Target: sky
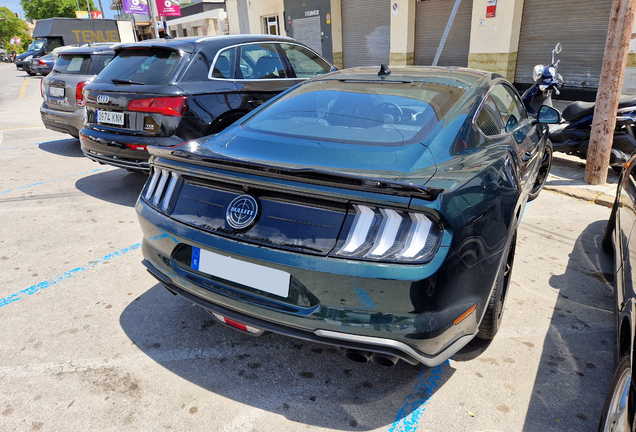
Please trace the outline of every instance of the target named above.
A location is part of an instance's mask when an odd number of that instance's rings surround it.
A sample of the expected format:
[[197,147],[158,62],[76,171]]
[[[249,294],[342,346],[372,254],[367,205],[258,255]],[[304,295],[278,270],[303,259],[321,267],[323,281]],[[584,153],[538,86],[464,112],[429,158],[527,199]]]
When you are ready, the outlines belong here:
[[[19,13],[20,17],[24,17],[24,13],[21,7],[19,0],[0,0],[0,6],[6,7],[12,11]],[[101,0],[104,9],[104,13],[106,18],[114,18],[116,11],[111,11],[110,8],[111,4],[111,0]],[[86,0],[79,0],[80,7],[84,4],[84,10],[86,10]],[[93,3],[99,8],[99,0],[93,0]]]

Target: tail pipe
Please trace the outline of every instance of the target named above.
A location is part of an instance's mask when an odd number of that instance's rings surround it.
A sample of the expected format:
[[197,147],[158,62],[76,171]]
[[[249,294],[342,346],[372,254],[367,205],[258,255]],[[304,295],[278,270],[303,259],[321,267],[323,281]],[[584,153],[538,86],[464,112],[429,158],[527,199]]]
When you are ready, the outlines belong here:
[[344,354],[347,359],[360,363],[365,363],[369,361],[381,366],[390,367],[395,366],[399,359],[397,356],[381,353],[376,353],[368,351],[353,349],[347,349]]

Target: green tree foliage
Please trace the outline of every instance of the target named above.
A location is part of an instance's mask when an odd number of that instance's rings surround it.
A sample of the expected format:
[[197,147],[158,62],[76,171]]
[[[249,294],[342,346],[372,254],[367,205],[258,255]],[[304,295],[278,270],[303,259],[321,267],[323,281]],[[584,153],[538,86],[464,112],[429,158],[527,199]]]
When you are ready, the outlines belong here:
[[23,41],[30,39],[27,32],[27,26],[21,19],[17,18],[12,11],[5,7],[0,7],[0,39],[8,50],[9,48],[9,43],[11,38],[19,37]]
[[[30,21],[58,17],[75,18],[77,9],[77,0],[20,0],[21,6],[25,13],[26,18]],[[87,10],[86,0],[79,0],[79,3],[81,10]],[[92,0],[89,0],[91,10],[99,10],[94,4]]]

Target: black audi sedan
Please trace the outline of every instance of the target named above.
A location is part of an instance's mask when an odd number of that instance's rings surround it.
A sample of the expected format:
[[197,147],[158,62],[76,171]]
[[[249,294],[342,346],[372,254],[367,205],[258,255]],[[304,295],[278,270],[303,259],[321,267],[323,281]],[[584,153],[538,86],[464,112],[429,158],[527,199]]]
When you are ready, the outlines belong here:
[[254,335],[268,331],[346,348],[347,358],[391,366],[400,358],[413,364],[438,365],[476,337],[492,339],[500,328],[514,260],[517,228],[527,200],[538,196],[551,154],[543,123],[559,122],[559,112],[546,106],[536,120],[529,117],[515,89],[498,74],[462,68],[404,67],[390,70],[384,66],[340,70],[301,84],[252,112],[220,134],[170,147],[149,146],[151,173],[136,206],[143,233],[143,264],[166,288],[209,310],[219,321]]
[[636,431],[636,384],[633,380],[634,362],[634,342],[636,335],[636,271],[636,235],[633,230],[636,224],[636,154],[633,154],[625,165],[619,177],[617,192],[603,240],[603,247],[605,251],[614,255],[616,328],[617,332],[617,366],[606,397],[598,431]]
[[197,38],[186,38],[154,40],[119,46],[114,59],[85,90],[86,100],[86,112],[85,125],[80,134],[81,147],[85,155],[95,161],[132,170],[149,171],[147,145],[168,147],[190,140],[219,132],[253,109],[274,96],[307,79],[328,73],[333,66],[309,48],[287,37],[260,35],[234,35]]

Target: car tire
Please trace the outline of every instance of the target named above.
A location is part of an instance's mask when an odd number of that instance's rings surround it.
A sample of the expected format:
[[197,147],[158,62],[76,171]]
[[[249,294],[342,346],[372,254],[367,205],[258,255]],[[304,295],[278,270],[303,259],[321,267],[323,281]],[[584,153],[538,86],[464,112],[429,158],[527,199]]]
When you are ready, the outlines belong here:
[[27,74],[30,76],[34,76],[38,74],[33,72],[32,72],[28,71]]
[[476,337],[485,340],[490,340],[494,338],[500,327],[502,320],[513,268],[517,234],[516,222],[513,222],[514,232],[507,246],[504,250],[503,257],[499,267],[495,284],[485,312],[479,327]]
[[528,201],[532,201],[538,197],[546,181],[550,171],[552,162],[553,154],[553,150],[552,145],[550,141],[548,141],[542,158],[540,164],[534,183],[533,187],[528,197]]
[[631,373],[630,356],[627,354],[621,358],[615,371],[603,406],[602,413],[598,428],[598,432],[613,431],[631,431],[633,426],[629,422],[630,412],[629,414],[630,404],[629,399],[633,393],[630,389],[631,385]]

